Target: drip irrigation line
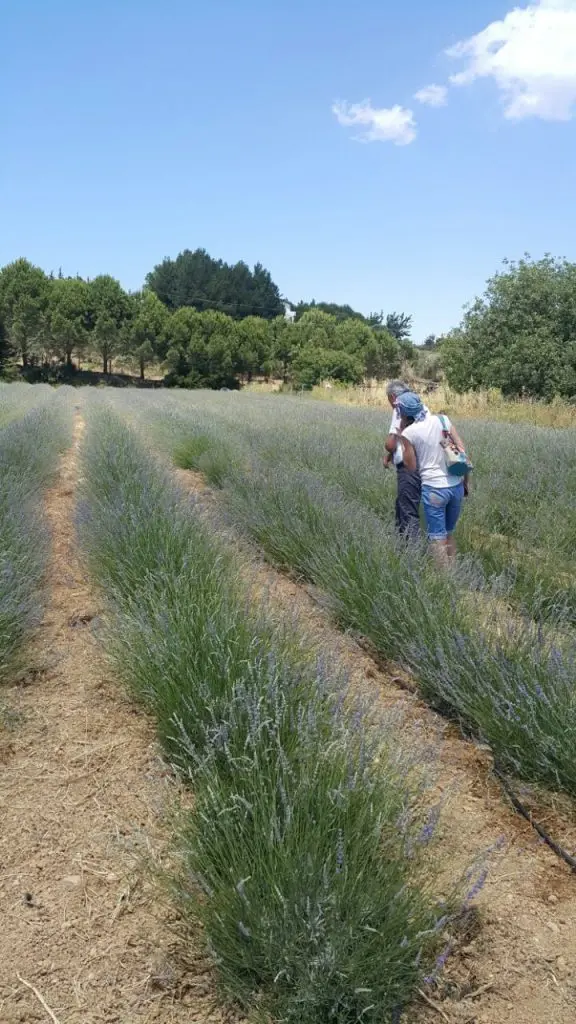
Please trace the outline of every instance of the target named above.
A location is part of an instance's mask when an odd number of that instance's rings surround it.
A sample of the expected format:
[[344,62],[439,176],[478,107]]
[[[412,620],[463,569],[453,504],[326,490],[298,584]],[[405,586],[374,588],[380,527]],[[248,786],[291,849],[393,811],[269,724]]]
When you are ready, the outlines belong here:
[[535,821],[531,812],[526,808],[515,794],[503,773],[494,765],[494,773],[500,782],[505,792],[509,798],[515,810],[524,818],[525,818],[551,850],[569,866],[574,874],[576,872],[576,859],[572,856],[551,837],[538,822]]

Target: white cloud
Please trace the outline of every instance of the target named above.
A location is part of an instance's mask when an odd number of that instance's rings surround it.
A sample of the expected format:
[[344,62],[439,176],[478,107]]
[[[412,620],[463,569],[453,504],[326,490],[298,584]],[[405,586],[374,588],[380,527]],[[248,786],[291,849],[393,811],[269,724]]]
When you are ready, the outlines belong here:
[[420,103],[433,107],[438,107],[445,106],[447,102],[448,91],[447,87],[432,84],[423,88],[417,92],[414,97]]
[[451,85],[467,86],[480,78],[493,78],[502,94],[505,106],[505,116],[510,119],[537,117],[548,120],[570,120],[576,100],[576,0],[538,0],[528,6],[511,10],[502,20],[493,22],[478,34],[451,47],[447,52],[448,56],[466,61],[464,69],[450,78]]
[[374,108],[369,100],[365,100],[359,103],[351,104],[344,102],[338,102],[333,105],[332,110],[340,124],[347,127],[361,127],[361,133],[356,137],[359,141],[370,142],[380,141],[393,143],[400,146],[407,145],[413,142],[417,135],[413,111],[397,105],[390,108]]

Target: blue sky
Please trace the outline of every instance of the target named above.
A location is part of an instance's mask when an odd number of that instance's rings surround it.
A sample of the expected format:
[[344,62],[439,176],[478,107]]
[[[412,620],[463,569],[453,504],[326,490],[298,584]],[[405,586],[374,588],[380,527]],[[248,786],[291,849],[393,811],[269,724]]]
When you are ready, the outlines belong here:
[[463,304],[475,296],[503,258],[549,252],[576,260],[576,133],[571,116],[576,97],[576,0],[541,0],[512,14],[513,0],[407,0],[401,5],[372,0],[294,0],[273,3],[269,0],[106,0],[83,4],[69,0],[0,0],[0,131],[0,265],[24,254],[45,268],[91,276],[110,271],[128,288],[139,288],[147,271],[164,257],[198,245],[227,260],[262,261],[288,298],[347,302],[364,312],[381,308],[414,313],[416,341],[458,323]]

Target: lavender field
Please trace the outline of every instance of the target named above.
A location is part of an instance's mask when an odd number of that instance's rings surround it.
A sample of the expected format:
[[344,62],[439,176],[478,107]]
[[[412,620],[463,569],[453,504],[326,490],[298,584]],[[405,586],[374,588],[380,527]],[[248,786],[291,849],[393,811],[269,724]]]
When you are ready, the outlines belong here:
[[42,511],[42,495],[56,471],[58,456],[69,441],[72,416],[68,388],[56,395],[49,387],[34,388],[28,385],[8,386],[0,387],[0,527],[0,681],[12,677],[17,670],[20,653],[27,636],[40,620],[43,606],[42,585],[45,571],[49,538]]
[[502,838],[468,849],[466,863],[452,863],[445,849],[444,803],[436,788],[436,752],[410,719],[358,687],[352,674],[297,614],[287,615],[254,584],[259,558],[296,582],[309,585],[338,630],[363,643],[392,679],[407,681],[424,704],[489,756],[498,776],[515,788],[569,801],[576,795],[575,740],[576,595],[571,561],[576,524],[573,490],[576,467],[571,432],[467,421],[464,434],[475,465],[474,487],[459,527],[460,558],[454,571],[438,572],[423,544],[406,546],[393,529],[394,477],[380,465],[388,415],[292,398],[224,393],[114,390],[58,391],[5,389],[0,449],[4,486],[0,510],[3,582],[0,630],[2,676],[10,677],[42,612],[48,540],[41,502],[74,426],[79,475],[74,497],[75,541],[89,582],[104,604],[96,635],[107,664],[154,723],[165,765],[193,796],[171,820],[178,865],[170,871],[170,889],[179,917],[212,964],[221,1000],[247,1019],[297,1024],[410,1021],[419,991],[437,991],[447,958],[464,940],[465,926]]
[[571,561],[576,533],[576,456],[571,432],[485,423],[466,422],[465,436],[475,464],[474,487],[457,532],[462,557],[453,575],[439,575],[422,548],[408,549],[393,535],[394,478],[381,469],[382,443],[389,421],[382,413],[332,407],[306,400],[198,392],[112,398],[176,465],[198,471],[219,491],[230,522],[276,564],[323,589],[341,626],[369,640],[378,654],[408,669],[425,698],[443,712],[458,719],[492,750],[498,767],[526,780],[575,795],[573,745],[576,716],[574,689],[576,592]]
[[[475,485],[459,529],[460,561],[452,573],[439,573],[424,549],[400,544],[393,527],[395,478],[380,467],[387,416],[291,398],[212,393],[109,392],[91,403],[99,426],[89,453],[110,437],[100,456],[88,456],[86,480],[94,458],[93,511],[80,531],[102,585],[112,594],[117,621],[110,640],[130,687],[154,710],[168,755],[199,793],[198,814],[182,829],[190,876],[178,889],[180,902],[205,928],[225,993],[250,1008],[256,992],[275,1020],[399,1020],[420,977],[435,978],[428,958],[443,955],[435,936],[450,929],[467,897],[454,877],[450,907],[436,904],[429,857],[422,878],[412,853],[436,831],[426,823],[419,781],[389,753],[406,749],[405,737],[387,723],[378,732],[388,736],[387,755],[376,759],[357,712],[334,715],[349,702],[324,666],[301,663],[301,647],[312,647],[286,623],[282,633],[262,608],[253,618],[231,537],[251,546],[278,568],[317,588],[341,629],[369,643],[377,656],[409,676],[425,701],[489,751],[500,776],[572,797],[576,796],[574,675],[576,598],[570,561],[576,520],[570,486],[576,465],[571,432],[467,422],[464,434],[476,466]],[[195,471],[219,496],[210,519],[189,505],[184,525],[169,467]],[[417,829],[386,853],[384,878],[375,869],[379,854],[364,847],[368,835],[382,843],[387,820]],[[356,900],[367,881],[361,863],[372,864],[370,905],[390,924],[384,930]],[[342,789],[343,777],[366,759],[379,765],[377,777],[362,774]],[[432,902],[405,907],[398,896],[413,885]],[[369,964],[384,955],[390,967],[380,985],[370,974]],[[550,529],[550,507],[564,509],[558,528]],[[325,769],[319,751],[332,752]],[[111,475],[110,494],[100,486]],[[409,923],[420,919],[412,939]],[[372,936],[365,949],[359,936]],[[111,512],[118,526],[109,532]]]

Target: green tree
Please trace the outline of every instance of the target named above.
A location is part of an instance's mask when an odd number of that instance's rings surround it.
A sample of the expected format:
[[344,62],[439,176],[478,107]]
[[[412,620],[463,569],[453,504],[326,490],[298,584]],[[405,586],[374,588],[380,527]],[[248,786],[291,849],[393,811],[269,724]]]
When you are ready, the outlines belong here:
[[238,322],[228,315],[212,310],[202,313],[182,309],[170,316],[166,329],[168,349],[166,360],[170,372],[165,380],[168,385],[215,388],[224,386],[235,387],[237,374],[241,361],[239,349]]
[[364,349],[363,353],[366,377],[378,380],[395,377],[399,374],[402,362],[402,355],[400,346],[397,340],[386,331],[371,331],[371,337]]
[[295,386],[304,389],[309,389],[325,380],[333,380],[342,383],[354,384],[362,382],[364,370],[362,361],[356,356],[342,350],[317,348],[305,345],[297,354],[292,365],[292,379]]
[[52,349],[52,354],[70,368],[73,364],[73,356],[79,359],[83,355],[88,343],[87,327],[89,320],[90,296],[88,283],[79,278],[59,278],[52,282],[50,293],[50,314]]
[[335,317],[338,322],[344,321],[348,319],[352,319],[365,320],[364,316],[347,304],[342,305],[335,303],[317,302],[314,300],[308,303],[302,301],[297,304],[295,308],[297,321],[307,312],[316,310]]
[[106,374],[111,372],[112,359],[118,354],[120,336],[120,332],[115,320],[111,316],[106,313],[100,313],[97,318],[94,328],[91,335],[91,344],[92,350],[98,354],[101,360],[103,373]]
[[88,318],[87,328],[94,330],[98,317],[105,316],[114,321],[118,330],[121,330],[130,318],[132,311],[130,297],[124,290],[119,281],[110,275],[103,274],[96,277],[88,282],[89,295]]
[[407,314],[394,312],[387,315],[383,327],[399,341],[404,341],[410,338],[412,327],[412,316]]
[[441,351],[442,364],[449,384],[458,391],[494,387],[500,388],[506,395],[526,395],[549,399],[555,396],[572,397],[576,392],[576,265],[549,257],[535,262],[528,257],[516,263],[505,261],[504,270],[488,280],[484,295],[476,299],[466,312],[460,327],[442,340]]
[[213,259],[204,249],[198,249],[193,252],[189,250],[182,251],[175,260],[166,259],[149,273],[146,280],[148,286],[169,309],[176,310],[184,306],[191,306],[202,312],[213,310],[225,313],[237,319],[249,316],[259,316],[269,320],[281,314],[284,309],[279,290],[266,269],[259,263],[252,270],[242,261],[232,265]]
[[69,318],[57,311],[52,314],[51,321],[51,333],[54,350],[60,360],[66,363],[67,368],[72,368],[74,352],[78,358],[84,350],[87,340],[86,330],[80,321]]
[[0,311],[0,376],[6,373],[12,351],[8,338],[7,332],[2,313]]
[[402,339],[397,343],[399,344],[402,360],[413,365],[417,362],[417,353],[416,346],[408,339]]
[[237,344],[238,348],[237,369],[249,382],[255,374],[262,371],[265,365],[270,359],[272,341],[270,327],[270,322],[260,317],[251,316],[238,321],[236,328]]
[[351,318],[337,323],[334,334],[334,347],[352,354],[362,354],[372,343],[375,333],[365,322],[354,318]]
[[50,345],[50,322],[44,305],[37,299],[29,297],[22,297],[13,306],[7,333],[9,342],[13,351],[21,357],[23,366],[36,363],[44,357]]
[[132,296],[132,316],[127,324],[125,336],[126,340],[125,350],[130,359],[136,362],[139,371],[140,379],[144,380],[146,368],[150,363],[164,356],[166,347],[165,342],[165,337],[169,315],[166,308],[154,293],[147,288]]
[[[358,318],[349,318],[338,321],[336,317],[317,309],[311,309],[302,315],[293,327],[294,339],[290,355],[292,372],[297,383],[307,386],[312,377],[317,384],[317,374],[324,371],[326,378],[357,383],[364,375],[381,379],[386,376],[398,374],[403,356],[402,343],[383,328],[372,329],[367,322]],[[331,350],[338,361],[327,360],[324,354]],[[311,355],[312,351],[319,352],[318,359]]]
[[367,322],[370,327],[375,330],[384,329],[384,312],[380,311],[379,313],[375,312],[371,312],[367,318]]
[[168,348],[186,349],[190,342],[191,337],[200,330],[200,314],[194,308],[188,307],[182,307],[167,316],[164,334],[166,342]]
[[317,309],[312,309],[304,313],[294,325],[294,340],[297,348],[310,348],[327,349],[335,347],[337,322],[336,317]]
[[48,326],[47,313],[52,282],[40,268],[33,265],[26,259],[20,258],[0,270],[0,317],[5,344],[7,341],[21,359],[25,367],[31,359],[37,358],[47,341],[46,334]]
[[197,364],[198,371],[202,372],[207,386],[212,387],[228,386],[234,379],[240,363],[239,350],[239,341],[236,322],[233,318],[225,314],[210,310],[200,315],[200,336],[196,341],[203,343],[204,350]]
[[268,361],[264,364],[264,371],[269,377],[277,374],[281,376],[284,383],[288,382],[290,370],[294,354],[297,349],[298,329],[295,324],[290,322],[283,316],[279,316],[270,322],[269,330],[270,336],[270,352]]

